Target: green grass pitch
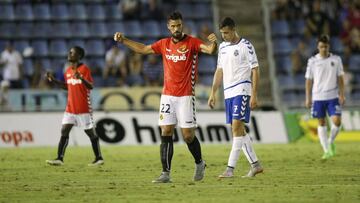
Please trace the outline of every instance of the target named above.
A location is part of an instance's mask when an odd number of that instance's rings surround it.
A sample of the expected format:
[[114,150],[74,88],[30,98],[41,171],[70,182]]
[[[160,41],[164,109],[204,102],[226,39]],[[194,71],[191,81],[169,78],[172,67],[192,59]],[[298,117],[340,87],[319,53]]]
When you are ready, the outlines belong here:
[[158,146],[103,146],[102,150],[106,162],[104,166],[98,167],[87,167],[93,158],[91,147],[69,147],[66,153],[64,166],[56,167],[45,165],[45,159],[55,158],[56,148],[34,148],[0,149],[0,202],[130,202],[214,202],[218,203],[223,202],[312,202],[316,203],[327,202],[360,202],[360,143],[337,143],[337,155],[328,161],[321,161],[322,150],[319,143],[299,143],[281,145],[265,144],[254,145],[258,155],[266,171],[252,179],[244,179],[240,177],[248,172],[249,167],[245,155],[241,154],[235,173],[235,178],[220,180],[216,177],[225,169],[230,148],[230,144],[224,145],[202,145],[204,159],[207,161],[206,178],[200,182],[191,181],[194,170],[193,160],[185,145],[175,145],[175,149],[172,167],[172,184],[154,184],[150,182],[159,175],[161,170]]

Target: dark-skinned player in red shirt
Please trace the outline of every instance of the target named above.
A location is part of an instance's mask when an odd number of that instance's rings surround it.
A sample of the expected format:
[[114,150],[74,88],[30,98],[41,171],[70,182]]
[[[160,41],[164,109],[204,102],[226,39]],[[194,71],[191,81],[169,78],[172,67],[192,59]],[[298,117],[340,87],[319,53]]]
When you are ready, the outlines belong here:
[[64,164],[64,154],[69,141],[69,134],[73,126],[82,127],[89,138],[91,142],[93,151],[95,155],[95,160],[88,166],[104,165],[104,161],[102,157],[99,143],[99,139],[95,132],[90,97],[90,90],[93,89],[93,79],[91,75],[91,70],[84,64],[79,61],[84,57],[85,53],[83,48],[76,46],[71,48],[68,54],[68,61],[70,64],[64,74],[65,82],[55,79],[51,73],[46,73],[46,79],[50,82],[68,91],[67,106],[62,121],[61,136],[58,148],[58,154],[56,159],[52,160],[46,160],[46,164],[58,166]]

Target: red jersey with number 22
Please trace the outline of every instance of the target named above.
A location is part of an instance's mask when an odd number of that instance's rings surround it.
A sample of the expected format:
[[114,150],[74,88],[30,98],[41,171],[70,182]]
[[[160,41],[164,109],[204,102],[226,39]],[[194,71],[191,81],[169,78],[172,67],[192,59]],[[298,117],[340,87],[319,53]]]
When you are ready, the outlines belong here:
[[[76,114],[89,113],[93,110],[91,108],[90,93],[90,89],[87,88],[80,79],[76,79],[74,76],[75,70],[73,70],[71,66],[66,69],[66,71],[64,74],[65,82],[67,86],[68,90],[68,96],[66,109],[65,111],[69,113]],[[84,79],[91,83],[93,82],[93,79],[91,75],[91,71],[85,64],[81,64],[77,69],[77,70]]]
[[200,50],[200,45],[204,43],[199,39],[187,35],[180,41],[176,43],[172,41],[171,37],[162,39],[158,41],[151,45],[152,48],[156,54],[161,54],[163,62],[164,70],[164,81],[163,94],[173,96],[185,96],[194,95],[194,88],[198,70],[197,71],[198,61],[198,54]]

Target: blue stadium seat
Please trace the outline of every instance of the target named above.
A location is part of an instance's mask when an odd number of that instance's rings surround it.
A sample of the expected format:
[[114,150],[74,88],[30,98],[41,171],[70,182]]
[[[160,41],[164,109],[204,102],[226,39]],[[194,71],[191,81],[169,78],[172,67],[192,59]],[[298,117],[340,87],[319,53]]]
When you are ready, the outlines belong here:
[[213,56],[209,56],[203,55],[199,57],[199,59],[198,70],[199,74],[213,74],[215,72],[216,68],[216,60]]
[[42,58],[40,62],[42,67],[44,70],[50,70],[52,65],[50,59],[46,58],[43,59]]
[[117,82],[119,78],[118,78],[114,76],[110,76],[105,80],[103,85],[107,87],[114,87],[118,86]]
[[203,75],[199,77],[199,80],[200,84],[207,86],[211,86],[213,82],[213,75],[209,74],[205,74],[207,75]]
[[33,14],[32,7],[31,5],[26,3],[27,4],[18,4],[15,8],[15,18],[18,20],[28,21],[32,21],[34,18]]
[[69,13],[67,5],[63,3],[55,3],[57,4],[53,4],[51,8],[51,14],[53,19],[56,20],[68,20],[69,18]]
[[23,52],[25,48],[30,47],[30,45],[28,41],[26,40],[15,40],[13,46],[14,44],[14,48],[21,53]]
[[15,23],[1,22],[0,25],[0,37],[3,38],[10,38],[14,37],[14,33],[15,35],[16,37],[16,25]]
[[[8,41],[6,40],[1,40],[0,38],[0,50],[3,51],[4,50],[6,45],[7,45]],[[16,47],[15,46],[15,48],[16,48]]]
[[282,55],[289,54],[290,54],[292,50],[292,46],[288,39],[286,38],[281,38],[273,40],[273,45],[274,53],[275,55],[279,55],[284,54]]
[[105,24],[102,22],[94,22],[94,21],[90,23],[89,26],[90,33],[92,37],[98,37],[102,38],[108,36],[113,36],[113,34],[109,35],[108,35]]
[[18,24],[17,23],[16,29],[16,33],[15,33],[12,34],[14,38],[14,35],[19,38],[26,38],[26,39],[32,36],[33,36],[33,24],[30,22],[23,22],[23,21]]
[[123,17],[122,10],[117,7],[119,6],[115,6],[111,4],[109,5],[105,5],[105,9],[106,19],[111,20],[119,20],[123,19]]
[[298,100],[296,93],[292,91],[287,91],[283,92],[282,96],[282,100],[289,104],[293,104],[297,102]]
[[88,26],[86,22],[73,22],[71,25],[70,30],[71,28],[71,33],[73,37],[79,37],[84,38],[89,37],[89,30]]
[[275,57],[276,68],[276,72],[281,74],[285,74],[290,75],[292,71],[291,72],[292,66],[292,64],[291,59],[289,55],[285,55],[287,56],[281,56]]
[[305,79],[306,81],[305,76],[304,74],[296,74],[294,77],[295,85],[299,87],[301,87],[305,86]]
[[87,51],[87,55],[102,56],[105,54],[105,48],[104,44],[102,40],[90,40],[85,43],[85,50]]
[[[75,20],[86,20],[88,16],[87,15],[86,10],[84,4],[80,3],[73,3],[75,4],[70,4],[69,9],[69,15],[70,19]],[[93,15],[96,15],[94,12]]]
[[160,31],[160,27],[157,21],[151,20],[143,22],[142,29],[143,27],[144,32],[147,32],[144,34],[148,37],[159,38],[161,35]]
[[65,40],[61,40],[60,39],[56,40],[52,40],[49,47],[50,53],[51,56],[60,57],[65,57],[67,54],[68,50],[67,45]]
[[[30,35],[27,37],[31,36],[39,38],[46,38],[53,35],[55,33],[52,30],[50,22],[36,22],[33,28],[32,35]],[[58,31],[57,29],[56,33]]]
[[177,6],[177,9],[176,10],[180,11],[185,19],[192,19],[196,17],[195,13],[197,12],[194,9],[193,5],[189,3],[181,3],[179,2]]
[[[191,33],[185,33],[187,34],[194,35],[192,36],[197,36],[199,32],[198,28],[196,24],[193,20],[189,20],[185,21],[184,25],[190,29]],[[165,24],[166,26],[166,23]]]
[[113,21],[106,23],[107,30],[107,34],[108,36],[112,36],[116,33],[114,32],[125,32],[125,27],[123,22],[119,21]]
[[342,54],[344,51],[344,46],[340,38],[338,37],[331,37],[330,42],[330,48],[331,52],[334,52],[336,54]]
[[105,82],[102,76],[94,76],[93,79],[94,80],[93,83],[94,87],[99,88],[99,87],[103,87],[105,86]]
[[354,54],[356,55],[351,55],[349,59],[349,70],[355,72],[355,73],[359,73],[360,71],[360,54]]
[[87,8],[87,12],[89,19],[96,20],[104,20],[105,18],[105,14],[103,6],[100,4],[88,4],[86,10]]
[[65,59],[52,59],[51,62],[51,70],[55,72],[56,71],[60,69],[64,70],[66,61]]
[[0,20],[3,21],[11,21],[15,19],[14,9],[12,5],[13,4],[4,4],[0,6]]
[[68,48],[75,47],[73,46],[78,46],[84,48],[85,48],[85,42],[83,40],[77,39],[71,39],[68,44]]
[[355,74],[354,79],[355,84],[360,85],[360,73],[356,73],[358,74]]
[[213,15],[212,14],[211,4],[207,3],[196,3],[194,7],[194,11],[197,11],[195,12],[194,12],[193,17],[197,19],[201,19],[210,18],[208,17]]
[[306,24],[304,19],[299,19],[290,21],[289,20],[290,34],[299,36],[303,36],[305,32]]
[[276,20],[272,22],[271,23],[271,33],[273,37],[284,36],[288,36],[290,33],[290,31],[288,23],[286,20]]
[[49,4],[43,3],[41,4],[35,4],[33,7],[33,14],[35,19],[38,20],[50,20],[51,18],[51,16]]
[[31,76],[33,74],[34,70],[33,65],[33,61],[30,59],[24,59],[23,63],[24,75],[29,76]]
[[167,22],[165,21],[161,21],[159,24],[161,37],[165,37],[169,36],[170,33],[167,27]]
[[48,56],[48,45],[46,40],[36,40],[32,42],[31,45],[33,47],[34,51],[34,56]]
[[71,37],[71,33],[70,26],[68,23],[69,22],[57,22],[52,24],[52,29],[51,31],[52,35],[51,35],[52,37],[67,38]]
[[295,82],[293,77],[292,76],[282,75],[277,77],[278,79],[278,83],[280,88],[281,87],[291,88],[295,87]]
[[130,37],[142,37],[144,36],[139,21],[131,20],[133,21],[125,21],[124,24],[125,29],[126,27],[125,31],[125,35],[129,36]]

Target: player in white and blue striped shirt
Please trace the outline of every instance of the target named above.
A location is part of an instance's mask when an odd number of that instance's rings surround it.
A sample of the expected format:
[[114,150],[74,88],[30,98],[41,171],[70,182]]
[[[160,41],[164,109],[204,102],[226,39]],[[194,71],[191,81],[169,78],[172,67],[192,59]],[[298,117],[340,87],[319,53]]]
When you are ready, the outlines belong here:
[[[320,142],[324,151],[323,159],[327,159],[335,155],[335,146],[334,141],[339,131],[339,128],[341,124],[341,106],[345,103],[344,88],[344,76],[343,65],[340,57],[329,52],[330,44],[329,36],[323,35],[318,39],[317,48],[319,53],[313,56],[309,59],[305,76],[306,78],[306,107],[311,108],[312,116],[318,119],[319,122],[318,127],[318,134]],[[327,135],[326,116],[326,112],[331,118],[332,122],[329,139]]]
[[226,123],[231,124],[232,127],[233,141],[232,149],[229,156],[228,165],[224,173],[218,177],[225,178],[233,177],[233,172],[240,154],[241,148],[251,165],[249,173],[245,177],[254,177],[257,173],[261,173],[263,170],[253,148],[251,139],[245,129],[245,123],[248,123],[250,118],[250,110],[257,106],[257,89],[259,77],[258,74],[258,62],[254,47],[249,41],[239,36],[235,29],[235,23],[232,18],[226,17],[220,24],[220,32],[224,41],[220,44],[218,54],[218,60],[217,69],[215,73],[211,93],[208,102],[209,106],[213,108],[215,104],[215,95],[223,79],[226,114]]

